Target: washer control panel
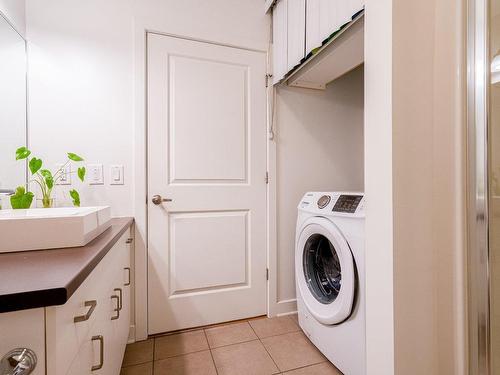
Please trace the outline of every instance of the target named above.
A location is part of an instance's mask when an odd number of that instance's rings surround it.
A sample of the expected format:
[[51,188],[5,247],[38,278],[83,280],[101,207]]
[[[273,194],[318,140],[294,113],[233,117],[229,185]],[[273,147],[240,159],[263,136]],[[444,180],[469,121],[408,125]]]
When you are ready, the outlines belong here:
[[310,192],[305,194],[298,206],[299,210],[306,211],[312,213],[316,213],[320,215],[328,215],[328,213],[332,215],[364,217],[364,203],[365,201],[363,193],[355,192]]
[[333,207],[332,211],[336,212],[351,213],[355,213],[363,197],[362,195],[349,195],[341,194],[335,203],[334,207]]

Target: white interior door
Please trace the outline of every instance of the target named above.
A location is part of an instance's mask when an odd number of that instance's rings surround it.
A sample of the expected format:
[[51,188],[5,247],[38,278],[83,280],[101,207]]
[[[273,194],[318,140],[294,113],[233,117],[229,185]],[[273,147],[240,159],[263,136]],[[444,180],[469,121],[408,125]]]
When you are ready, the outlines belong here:
[[[148,319],[149,334],[158,333],[266,314],[266,103],[265,90],[266,57],[265,53],[148,33],[148,254]],[[153,195],[173,200],[156,205],[152,201]]]

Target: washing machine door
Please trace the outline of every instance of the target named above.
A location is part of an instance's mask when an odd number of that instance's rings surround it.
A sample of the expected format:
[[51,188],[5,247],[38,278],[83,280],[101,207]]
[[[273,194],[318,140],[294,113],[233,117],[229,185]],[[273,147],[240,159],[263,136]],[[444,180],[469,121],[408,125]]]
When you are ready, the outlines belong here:
[[331,325],[343,322],[350,316],[353,308],[356,283],[355,265],[352,253],[346,240],[335,224],[329,220],[321,217],[314,217],[305,222],[298,237],[297,243],[295,264],[298,289],[305,304],[311,314],[321,323]]

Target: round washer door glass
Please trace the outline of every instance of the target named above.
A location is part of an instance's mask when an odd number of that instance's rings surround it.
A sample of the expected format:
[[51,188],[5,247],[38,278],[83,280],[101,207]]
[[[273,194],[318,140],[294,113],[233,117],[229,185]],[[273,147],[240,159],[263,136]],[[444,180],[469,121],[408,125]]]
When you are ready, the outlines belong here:
[[321,234],[314,234],[309,237],[304,246],[303,257],[303,269],[306,282],[310,291],[317,301],[323,304],[329,304],[335,301],[340,292],[342,281],[342,271],[338,254],[335,248],[329,240]]

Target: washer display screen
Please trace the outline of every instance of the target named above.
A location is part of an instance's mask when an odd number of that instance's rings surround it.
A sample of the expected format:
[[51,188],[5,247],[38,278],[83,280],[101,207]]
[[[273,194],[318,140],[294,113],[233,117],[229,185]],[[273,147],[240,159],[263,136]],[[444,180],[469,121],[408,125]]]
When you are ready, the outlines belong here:
[[327,238],[320,234],[313,234],[307,241],[304,247],[303,258],[303,267],[305,279],[309,289],[313,296],[320,302],[324,304],[329,304],[336,300],[341,288],[342,275],[339,258],[335,248]]
[[362,199],[362,195],[340,195],[333,208],[332,211],[336,212],[351,213],[355,213],[358,206]]

